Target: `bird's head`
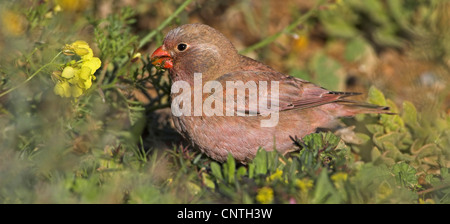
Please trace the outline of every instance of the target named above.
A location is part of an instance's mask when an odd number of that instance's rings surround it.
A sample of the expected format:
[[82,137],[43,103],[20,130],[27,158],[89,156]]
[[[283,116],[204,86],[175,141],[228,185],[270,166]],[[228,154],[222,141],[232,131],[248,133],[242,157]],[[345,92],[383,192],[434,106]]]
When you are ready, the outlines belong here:
[[195,73],[211,73],[212,71],[219,72],[227,67],[232,66],[238,58],[239,54],[230,41],[221,33],[209,26],[202,24],[186,24],[169,31],[165,38],[162,46],[155,50],[151,56],[152,64],[161,68],[169,69],[173,72],[183,75],[191,76]]

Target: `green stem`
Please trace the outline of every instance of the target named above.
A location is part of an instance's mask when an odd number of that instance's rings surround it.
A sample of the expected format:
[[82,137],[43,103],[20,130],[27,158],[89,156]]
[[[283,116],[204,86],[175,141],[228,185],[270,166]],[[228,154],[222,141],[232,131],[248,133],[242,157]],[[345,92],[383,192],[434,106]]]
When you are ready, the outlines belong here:
[[163,29],[176,17],[183,11],[186,6],[190,4],[193,0],[186,0],[183,4],[179,6],[173,14],[172,14],[165,20],[154,30],[141,39],[140,43],[138,48],[140,48],[150,41],[155,35]]
[[255,50],[263,47],[271,43],[284,33],[289,33],[301,24],[312,16],[318,9],[321,4],[322,4],[323,0],[320,0],[315,6],[306,13],[300,17],[288,26],[281,31],[276,33],[271,36],[270,36],[255,44],[244,49],[239,52],[240,54],[244,54]]
[[2,93],[0,93],[0,97],[2,97],[7,94],[24,85],[28,82],[38,74],[45,68],[53,64],[53,63],[56,59],[62,52],[59,52],[50,62],[44,65],[35,72],[30,76],[23,82],[16,86]]

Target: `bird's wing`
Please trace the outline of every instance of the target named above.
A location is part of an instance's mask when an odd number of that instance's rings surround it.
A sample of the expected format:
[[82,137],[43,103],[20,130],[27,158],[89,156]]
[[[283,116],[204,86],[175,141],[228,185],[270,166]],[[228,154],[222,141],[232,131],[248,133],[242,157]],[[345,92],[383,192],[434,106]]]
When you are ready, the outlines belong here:
[[[225,108],[231,106],[238,114],[263,115],[276,111],[283,111],[297,109],[304,109],[318,106],[329,103],[335,102],[349,96],[358,95],[358,93],[344,92],[335,92],[327,90],[304,80],[276,72],[264,71],[239,71],[230,73],[224,75],[215,80],[220,83],[223,88],[223,95],[215,95],[211,93],[205,94],[203,99],[209,97],[219,98],[221,96],[225,113]],[[233,105],[228,104],[232,101]]]

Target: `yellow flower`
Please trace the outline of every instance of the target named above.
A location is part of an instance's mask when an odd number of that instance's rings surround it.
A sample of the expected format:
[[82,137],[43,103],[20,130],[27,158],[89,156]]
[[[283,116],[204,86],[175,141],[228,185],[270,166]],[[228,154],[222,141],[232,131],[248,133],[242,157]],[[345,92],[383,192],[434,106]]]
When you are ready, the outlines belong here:
[[12,36],[19,36],[23,34],[25,32],[26,28],[26,19],[20,14],[15,12],[9,11],[3,11],[5,12],[0,12],[1,14],[1,27],[2,27],[5,34]]
[[259,189],[257,194],[256,199],[259,203],[264,204],[268,204],[272,202],[274,197],[273,194],[273,189],[269,187],[264,187],[260,189]]
[[100,68],[101,64],[101,60],[99,58],[95,57],[92,57],[88,59],[83,61],[83,63],[82,67],[87,67],[89,68],[91,72],[90,74],[93,75],[98,68]]
[[311,188],[312,190],[313,185],[313,181],[309,179],[300,179],[302,180],[297,179],[295,185],[296,183],[296,185],[301,191],[305,193],[309,191]]
[[307,48],[307,47],[309,43],[309,39],[307,34],[299,34],[301,35],[296,35],[294,36],[293,49],[294,52],[300,52]]
[[132,58],[131,61],[132,62],[134,63],[135,62],[139,61],[142,55],[140,54],[142,53],[137,52],[139,53],[135,53]]
[[53,9],[54,12],[57,13],[61,11],[62,11],[61,6],[60,5],[56,5]]
[[82,59],[86,60],[92,58],[93,56],[93,52],[88,43],[84,41],[78,40],[69,45],[67,43],[63,50],[64,54],[69,55],[77,54],[78,55],[82,57]]
[[343,182],[345,182],[348,178],[348,174],[343,172],[339,172],[334,174],[331,176],[331,179],[334,183],[336,187],[336,188],[340,188],[341,187]]
[[267,181],[282,180],[283,178],[282,179],[283,171],[278,169],[277,169],[275,173],[274,173],[268,177],[267,176]]
[[346,181],[348,177],[348,174],[343,172],[340,172],[336,173],[331,176],[331,180],[333,180],[335,182]]
[[96,71],[100,68],[101,64],[101,60],[98,58],[93,56],[93,51],[89,46],[87,42],[78,40],[70,44],[66,44],[63,49],[63,53],[67,55],[77,55],[82,58],[78,61],[70,61],[63,70],[60,76],[57,84],[54,89],[55,94],[59,95],[62,97],[77,97],[81,96],[84,92],[92,86],[92,80],[97,79],[94,75]]
[[89,1],[85,0],[55,0],[56,5],[61,9],[65,11],[84,11],[88,5]]

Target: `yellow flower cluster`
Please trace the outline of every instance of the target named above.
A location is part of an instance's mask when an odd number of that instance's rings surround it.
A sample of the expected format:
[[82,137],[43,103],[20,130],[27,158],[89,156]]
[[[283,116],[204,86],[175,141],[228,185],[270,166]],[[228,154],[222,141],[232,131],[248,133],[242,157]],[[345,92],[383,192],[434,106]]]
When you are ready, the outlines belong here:
[[297,179],[295,183],[296,185],[301,191],[302,192],[306,193],[307,192],[311,189],[314,185],[313,181],[309,179],[305,179],[305,178],[303,179]]
[[74,60],[68,63],[58,78],[58,81],[54,89],[55,94],[59,95],[62,97],[78,97],[84,93],[88,89],[92,86],[92,80],[97,79],[94,75],[95,71],[101,66],[101,60],[97,57],[93,57],[93,51],[85,41],[75,41],[74,43],[66,45],[63,50],[63,53],[67,55],[77,55],[81,57],[81,60],[77,61]]
[[344,172],[338,172],[334,174],[331,177],[331,179],[334,183],[336,187],[336,188],[340,188],[342,187],[344,182],[348,179],[348,174]]
[[79,11],[84,11],[90,3],[88,0],[55,0],[55,4],[56,4],[61,7],[64,11],[70,11],[74,12]]
[[21,35],[25,33],[27,24],[26,18],[22,15],[18,13],[11,11],[1,11],[0,14],[1,14],[0,19],[0,31],[3,31],[6,35],[10,36],[14,36],[16,37]]
[[272,188],[268,187],[264,187],[260,189],[259,188],[256,198],[256,200],[262,204],[268,204],[272,202],[274,197],[274,193]]
[[276,173],[274,173],[265,179],[268,181],[281,180],[279,181],[283,180],[282,174],[283,176],[283,171],[279,169],[278,169],[274,172]]
[[348,174],[344,172],[338,172],[336,173],[331,176],[331,180],[333,180],[335,182],[346,181],[348,178]]

